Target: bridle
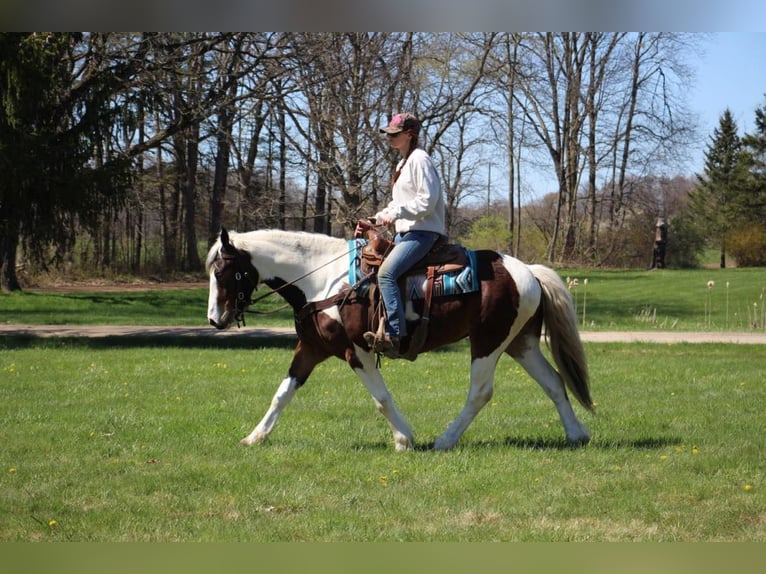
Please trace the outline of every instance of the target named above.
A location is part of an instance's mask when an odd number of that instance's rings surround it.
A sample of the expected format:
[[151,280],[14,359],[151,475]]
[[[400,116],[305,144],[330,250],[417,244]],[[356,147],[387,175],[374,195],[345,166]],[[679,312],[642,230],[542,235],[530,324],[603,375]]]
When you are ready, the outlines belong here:
[[[239,260],[239,252],[228,252],[221,249],[219,252],[219,256],[224,265],[228,262],[234,262],[235,269],[234,273],[234,277],[236,284],[236,297],[235,302],[234,317],[238,327],[245,326],[244,314],[248,306],[252,304],[252,294],[257,288],[259,279],[257,270],[253,267],[255,278],[251,277],[250,270],[243,270]],[[214,264],[216,271],[220,271],[224,268]]]

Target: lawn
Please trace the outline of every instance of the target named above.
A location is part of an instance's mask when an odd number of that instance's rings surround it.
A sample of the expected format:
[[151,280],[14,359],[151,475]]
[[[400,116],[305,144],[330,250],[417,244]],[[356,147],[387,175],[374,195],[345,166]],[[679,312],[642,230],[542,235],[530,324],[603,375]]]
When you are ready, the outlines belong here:
[[254,351],[199,340],[146,345],[135,339],[119,345],[85,341],[0,339],[0,412],[4,425],[0,473],[0,541],[766,541],[763,414],[766,400],[763,372],[766,350],[760,346],[587,344],[598,414],[578,412],[594,434],[592,444],[578,450],[567,447],[553,405],[510,358],[500,362],[495,396],[452,452],[435,452],[428,447],[461,408],[467,388],[467,353],[464,343],[420,357],[415,364],[383,360],[382,369],[396,400],[416,431],[416,450],[408,453],[394,453],[387,425],[354,373],[336,359],[321,364],[287,410],[267,444],[246,448],[237,443],[261,417],[293,354],[287,342],[267,339]]
[[[758,331],[766,331],[766,268],[737,269],[723,269],[624,271],[561,269],[559,274],[572,282],[571,292],[577,307],[578,320],[583,330]],[[207,288],[197,287],[173,290],[158,289],[105,292],[97,290],[71,293],[25,292],[0,295],[0,314],[4,323],[49,324],[104,324],[206,326]],[[292,312],[288,309],[281,309],[283,302],[277,295],[260,300],[253,310],[264,314],[248,314],[247,326],[292,326]]]
[[[763,415],[766,399],[763,371],[766,349],[759,345],[687,344],[587,344],[597,415],[576,411],[592,431],[593,441],[583,449],[568,448],[554,407],[537,386],[507,357],[500,363],[494,397],[451,453],[434,452],[431,444],[461,408],[467,391],[468,356],[465,342],[419,357],[416,363],[383,361],[382,369],[398,405],[415,429],[416,450],[395,454],[387,425],[352,372],[336,359],[320,365],[282,417],[267,444],[246,448],[237,443],[261,418],[293,354],[290,340],[138,338],[101,340],[28,338],[0,336],[0,414],[4,423],[0,459],[0,541],[520,541],[766,541]],[[629,271],[559,270],[569,280],[584,330],[764,330],[764,269],[687,270]],[[29,292],[0,295],[0,311],[6,323],[51,324],[206,325],[207,290],[199,286],[190,289],[61,293]],[[258,302],[258,309],[277,313],[248,317],[248,326],[292,325],[292,317],[277,297]]]

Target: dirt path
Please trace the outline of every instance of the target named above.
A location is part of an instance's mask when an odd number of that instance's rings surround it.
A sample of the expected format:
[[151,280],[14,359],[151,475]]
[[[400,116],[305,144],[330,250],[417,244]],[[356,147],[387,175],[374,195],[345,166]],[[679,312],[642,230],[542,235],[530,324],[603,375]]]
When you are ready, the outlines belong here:
[[[260,328],[250,327],[218,331],[208,326],[193,327],[119,326],[26,325],[18,324],[0,324],[0,336],[14,336],[22,335],[40,337],[74,337],[157,336],[206,337],[220,338],[225,337],[272,337],[276,336],[295,337],[293,328]],[[766,333],[746,332],[681,332],[659,331],[581,331],[581,337],[584,342],[641,342],[667,344],[678,343],[715,343],[766,344]]]

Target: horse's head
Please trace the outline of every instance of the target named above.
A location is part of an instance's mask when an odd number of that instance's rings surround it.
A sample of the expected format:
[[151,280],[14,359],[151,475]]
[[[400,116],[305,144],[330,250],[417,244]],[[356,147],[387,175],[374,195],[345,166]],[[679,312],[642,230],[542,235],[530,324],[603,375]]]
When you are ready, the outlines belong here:
[[244,311],[251,302],[251,297],[259,282],[259,275],[257,269],[253,266],[250,256],[247,252],[238,249],[232,244],[227,230],[222,228],[219,240],[213,246],[208,255],[206,265],[210,280],[210,285],[208,311],[208,319],[210,324],[218,329],[225,329],[231,326],[234,321],[244,324]]

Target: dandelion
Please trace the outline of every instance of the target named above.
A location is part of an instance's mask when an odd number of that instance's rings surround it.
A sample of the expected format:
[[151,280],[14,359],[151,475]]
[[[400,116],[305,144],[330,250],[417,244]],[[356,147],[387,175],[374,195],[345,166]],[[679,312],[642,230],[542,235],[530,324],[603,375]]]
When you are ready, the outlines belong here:
[[696,446],[691,449],[691,453],[694,455],[698,455],[700,451],[699,450]]
[[50,519],[48,522],[48,526],[51,528],[55,528],[57,525],[58,524],[56,520],[54,519]]
[[8,469],[9,474],[15,474],[17,471],[18,470],[14,467],[12,467]]
[[743,486],[743,490],[748,491],[748,492],[752,490],[752,488],[753,488],[751,484],[746,484]]

